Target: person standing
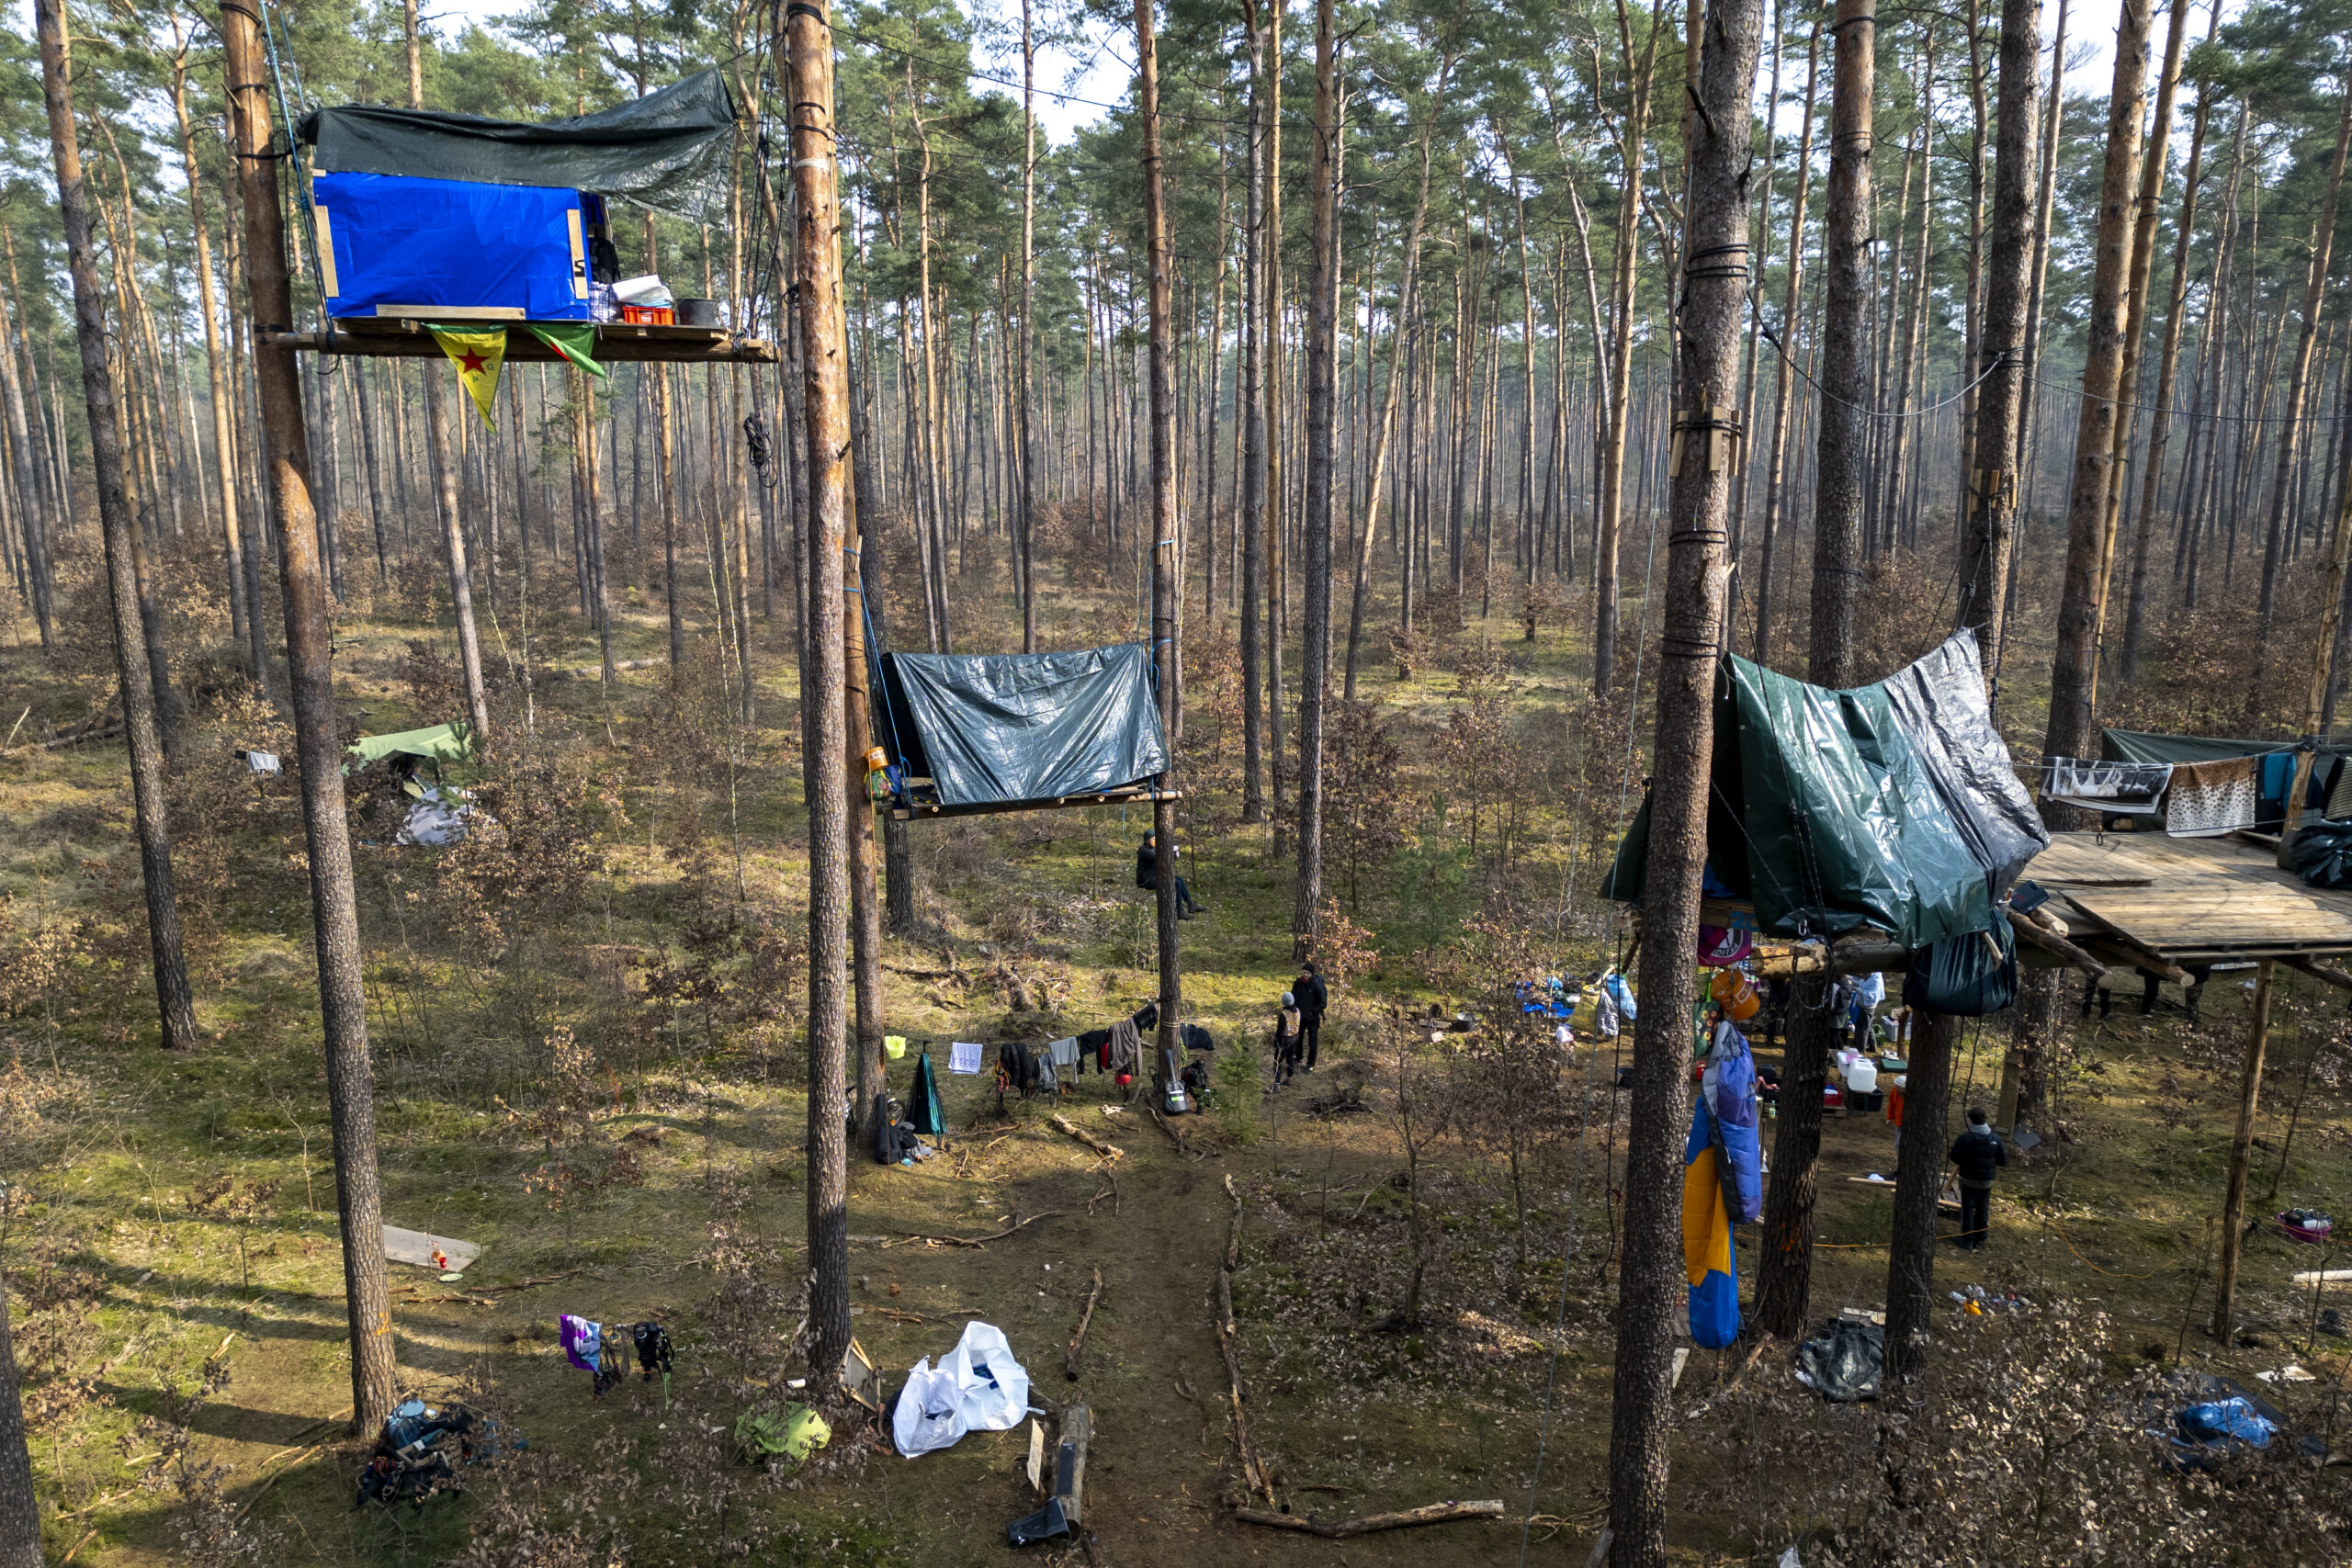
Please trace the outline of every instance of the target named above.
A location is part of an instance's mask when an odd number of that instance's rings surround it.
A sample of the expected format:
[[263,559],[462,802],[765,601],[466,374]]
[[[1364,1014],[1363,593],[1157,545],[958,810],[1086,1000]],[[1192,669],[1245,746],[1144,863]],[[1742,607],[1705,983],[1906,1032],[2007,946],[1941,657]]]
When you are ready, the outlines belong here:
[[1959,1245],[1969,1250],[1983,1250],[1989,1228],[1989,1203],[1996,1170],[2007,1164],[2006,1146],[1988,1123],[1984,1111],[1973,1107],[1967,1111],[1968,1128],[1951,1148],[1949,1158],[1959,1171],[1962,1212]]
[[1295,992],[1285,992],[1282,996],[1273,1032],[1272,1051],[1274,1061],[1273,1087],[1278,1089],[1297,1073],[1302,1052],[1302,1020]]
[[1329,991],[1312,958],[1304,962],[1301,974],[1295,979],[1292,991],[1299,1016],[1304,1042],[1304,1070],[1310,1073],[1315,1069],[1319,1048],[1319,1026],[1329,1004]]

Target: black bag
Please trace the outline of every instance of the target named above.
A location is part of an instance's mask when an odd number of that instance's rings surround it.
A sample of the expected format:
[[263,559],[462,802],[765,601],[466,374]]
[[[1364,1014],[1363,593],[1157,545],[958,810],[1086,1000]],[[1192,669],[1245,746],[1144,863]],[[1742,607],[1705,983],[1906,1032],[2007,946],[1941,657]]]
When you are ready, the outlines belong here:
[[1914,953],[1905,980],[1904,1001],[1906,1006],[1955,1016],[1984,1017],[2014,1004],[2018,986],[2014,934],[2005,919],[1997,921],[1990,931],[1947,938]]
[[1822,1397],[1836,1404],[1876,1399],[1884,1362],[1884,1330],[1876,1325],[1840,1319],[1833,1321],[1823,1333],[1802,1343],[1795,1355],[1796,1372]]
[[2320,823],[2302,827],[2289,850],[2288,868],[2312,886],[2326,888],[2352,886],[2352,824]]

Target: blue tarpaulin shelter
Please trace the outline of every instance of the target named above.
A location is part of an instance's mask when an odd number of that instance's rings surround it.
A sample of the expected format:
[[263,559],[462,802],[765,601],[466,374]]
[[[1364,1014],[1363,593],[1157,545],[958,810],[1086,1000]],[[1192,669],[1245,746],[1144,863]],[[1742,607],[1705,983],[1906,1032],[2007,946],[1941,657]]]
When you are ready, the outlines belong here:
[[313,186],[330,316],[424,315],[436,320],[588,321],[590,313],[588,261],[582,197],[577,190],[359,173],[318,175]]

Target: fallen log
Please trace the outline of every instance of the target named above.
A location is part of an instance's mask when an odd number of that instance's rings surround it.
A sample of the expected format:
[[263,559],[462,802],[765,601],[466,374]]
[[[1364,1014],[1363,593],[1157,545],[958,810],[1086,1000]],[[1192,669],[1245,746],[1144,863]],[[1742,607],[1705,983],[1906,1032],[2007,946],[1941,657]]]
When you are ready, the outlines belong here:
[[990,1243],[1001,1240],[1044,1218],[1062,1216],[1063,1211],[1046,1211],[1028,1217],[1008,1225],[1001,1232],[981,1238],[967,1238],[895,1230],[891,1233],[901,1238],[931,1244],[978,1249]]
[[1092,1285],[1079,1325],[1070,1342],[1065,1362],[1066,1376],[1069,1381],[1077,1382],[1085,1342],[1092,1316],[1102,1292],[1102,1280],[1099,1266],[1092,1270]]
[[1330,1540],[1343,1540],[1375,1532],[1455,1520],[1500,1518],[1506,1508],[1501,1500],[1442,1501],[1412,1509],[1361,1517],[1331,1522],[1249,1508],[1237,1509],[1235,1517],[1243,1522],[1306,1533]]
[[1124,1156],[1123,1149],[1084,1130],[1057,1111],[1049,1117],[1049,1123],[1057,1130],[1086,1145],[1106,1158],[1118,1159]]
[[1245,1481],[1251,1490],[1262,1495],[1271,1507],[1276,1503],[1272,1483],[1253,1452],[1249,1437],[1236,1343],[1238,1337],[1231,1303],[1230,1272],[1219,1271],[1216,1303],[1218,1337],[1228,1373],[1230,1404],[1236,1441]]

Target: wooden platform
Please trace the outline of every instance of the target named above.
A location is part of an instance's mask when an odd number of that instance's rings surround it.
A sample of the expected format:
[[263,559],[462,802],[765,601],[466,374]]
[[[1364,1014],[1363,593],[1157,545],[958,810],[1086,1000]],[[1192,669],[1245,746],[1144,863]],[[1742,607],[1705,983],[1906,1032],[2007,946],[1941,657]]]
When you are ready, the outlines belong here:
[[[722,327],[608,323],[596,325],[594,355],[601,362],[775,363],[779,356],[775,344],[764,339],[740,338]],[[353,318],[337,321],[331,331],[272,333],[268,340],[276,345],[319,353],[380,357],[441,358],[444,351],[422,321],[409,319]],[[505,360],[509,363],[560,363],[561,355],[528,333],[509,331]],[[470,320],[440,323],[475,328],[520,326],[520,321]]]
[[2159,832],[2058,834],[2023,874],[2062,898],[2077,940],[2101,939],[2180,966],[2230,959],[2352,954],[2352,892],[2316,889],[2276,866],[2273,848],[2239,838],[2197,839],[2172,838]]
[[1162,800],[1173,802],[1183,798],[1180,791],[1158,791],[1138,787],[1033,801],[954,805],[918,803],[908,807],[891,806],[888,813],[898,821],[923,820],[979,815],[1084,807],[1101,805],[1150,805]]

